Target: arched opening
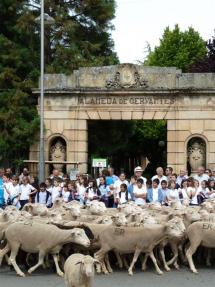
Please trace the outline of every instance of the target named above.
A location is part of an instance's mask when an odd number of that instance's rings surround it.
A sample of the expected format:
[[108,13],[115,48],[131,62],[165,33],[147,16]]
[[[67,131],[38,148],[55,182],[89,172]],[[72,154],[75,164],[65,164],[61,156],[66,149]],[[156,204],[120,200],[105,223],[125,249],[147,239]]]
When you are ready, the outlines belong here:
[[204,139],[200,137],[196,136],[190,139],[187,144],[187,167],[189,174],[196,173],[198,168],[198,167],[202,166],[206,167],[206,143]]
[[114,167],[115,173],[125,172],[127,176],[133,175],[134,168],[137,166],[141,166],[144,170],[144,176],[151,178],[155,173],[155,171],[158,166],[166,167],[166,152],[167,132],[166,121],[160,120],[92,120],[88,120],[88,173],[93,174],[92,162],[94,158],[101,159],[101,158],[106,159],[108,165]]
[[67,145],[65,140],[60,136],[56,136],[50,140],[49,147],[49,160],[53,162],[53,163],[49,165],[49,171],[50,173],[54,170],[52,169],[58,169],[61,173],[65,173],[66,171],[66,166],[64,162],[67,160]]

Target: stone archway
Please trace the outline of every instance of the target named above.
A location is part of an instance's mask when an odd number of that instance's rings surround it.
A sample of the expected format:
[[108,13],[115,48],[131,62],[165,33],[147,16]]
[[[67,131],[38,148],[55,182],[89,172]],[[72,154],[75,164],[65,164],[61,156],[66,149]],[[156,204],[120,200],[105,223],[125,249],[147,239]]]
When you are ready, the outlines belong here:
[[[103,67],[81,68],[70,75],[54,74],[45,75],[45,120],[46,132],[45,141],[52,135],[57,133],[67,138],[67,159],[71,164],[66,166],[68,170],[72,164],[78,163],[81,172],[87,172],[87,146],[88,137],[87,120],[128,120],[163,119],[167,121],[167,164],[173,167],[176,172],[185,167],[187,162],[187,152],[185,148],[186,139],[200,133],[206,139],[210,148],[206,150],[207,156],[207,167],[212,169],[215,165],[215,75],[211,73],[203,74],[184,74],[176,68],[145,67],[141,65],[124,64],[113,66]],[[39,145],[35,144],[31,147],[30,156],[30,161],[38,158]],[[39,95],[39,89],[34,93]]]

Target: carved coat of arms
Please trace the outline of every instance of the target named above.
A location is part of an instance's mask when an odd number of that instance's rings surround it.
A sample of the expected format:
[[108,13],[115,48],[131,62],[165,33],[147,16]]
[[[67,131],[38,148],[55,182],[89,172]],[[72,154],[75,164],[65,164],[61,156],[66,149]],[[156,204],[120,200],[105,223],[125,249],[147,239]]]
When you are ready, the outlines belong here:
[[115,74],[113,78],[113,79],[107,81],[106,83],[106,87],[109,88],[126,88],[124,89],[133,88],[147,88],[148,86],[148,81],[140,77],[139,73],[138,72],[134,66],[126,65],[122,65]]

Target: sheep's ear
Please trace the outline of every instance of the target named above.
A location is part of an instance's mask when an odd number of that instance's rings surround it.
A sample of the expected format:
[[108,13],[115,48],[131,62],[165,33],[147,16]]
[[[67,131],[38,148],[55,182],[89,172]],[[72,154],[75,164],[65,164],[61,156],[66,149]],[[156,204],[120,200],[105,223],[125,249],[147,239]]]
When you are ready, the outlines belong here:
[[9,216],[8,216],[7,212],[4,211],[2,214],[3,218],[4,221],[8,221],[9,220]]
[[94,262],[93,260],[94,264],[101,264],[101,262],[99,260],[95,259],[94,258]]

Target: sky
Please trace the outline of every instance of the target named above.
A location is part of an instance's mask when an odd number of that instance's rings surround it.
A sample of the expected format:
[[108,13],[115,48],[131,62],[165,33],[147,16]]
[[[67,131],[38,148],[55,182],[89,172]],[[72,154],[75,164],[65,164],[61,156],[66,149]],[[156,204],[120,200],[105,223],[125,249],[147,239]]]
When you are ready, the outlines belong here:
[[174,29],[175,24],[179,24],[179,26],[182,30],[186,30],[191,25],[206,40],[210,38],[214,35],[215,23],[215,19],[214,15],[215,9],[215,0],[116,0],[117,4],[116,17],[113,22],[115,29],[112,34],[115,44],[115,50],[118,54],[121,63],[136,63],[139,61],[143,61],[146,56],[147,41],[153,49],[155,45],[159,45],[159,40],[162,36],[164,29],[168,26]]

